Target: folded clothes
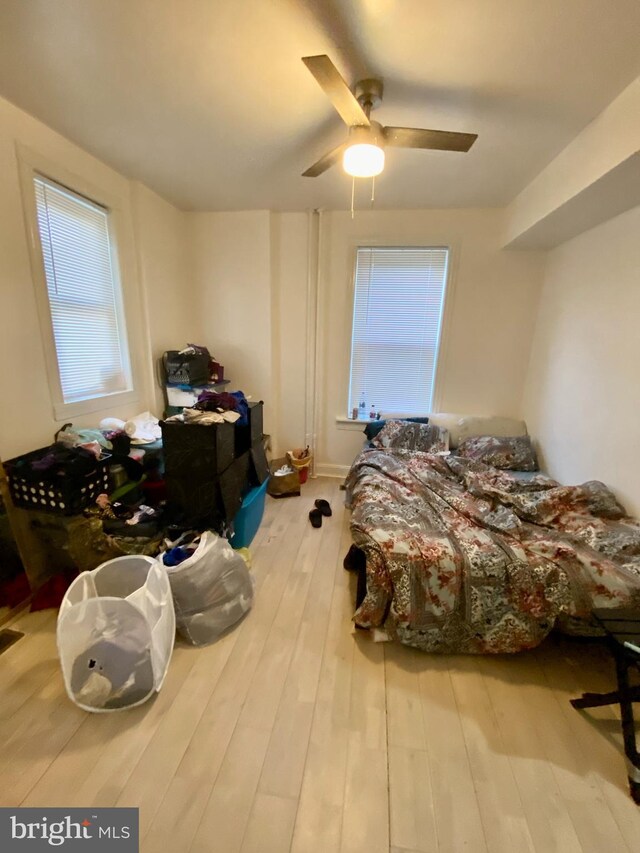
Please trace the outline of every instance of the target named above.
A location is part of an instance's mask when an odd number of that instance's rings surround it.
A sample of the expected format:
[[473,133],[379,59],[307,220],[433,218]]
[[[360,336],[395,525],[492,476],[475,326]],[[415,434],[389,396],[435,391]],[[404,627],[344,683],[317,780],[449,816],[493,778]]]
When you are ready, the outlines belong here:
[[205,425],[207,424],[228,422],[233,423],[240,419],[240,412],[228,410],[224,411],[203,411],[193,408],[185,408],[183,411],[184,423],[197,423]]
[[248,403],[244,394],[242,391],[217,393],[209,391],[203,391],[199,396],[195,408],[204,411],[233,411],[238,412],[239,416],[237,423],[242,426],[248,424]]
[[227,422],[234,423],[240,420],[240,414],[236,411],[203,411],[193,408],[184,408],[183,413],[172,416],[166,420],[169,422],[181,422],[190,424],[209,425]]
[[233,394],[226,392],[219,393],[205,390],[199,394],[196,407],[202,411],[229,410],[238,410],[238,401]]

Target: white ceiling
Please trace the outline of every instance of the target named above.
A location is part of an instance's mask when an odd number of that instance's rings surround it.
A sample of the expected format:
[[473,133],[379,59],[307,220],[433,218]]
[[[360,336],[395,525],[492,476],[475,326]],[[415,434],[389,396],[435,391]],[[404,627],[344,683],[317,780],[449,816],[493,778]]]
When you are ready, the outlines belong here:
[[[0,5],[0,93],[126,175],[137,178],[180,207],[192,210],[346,208],[350,199],[350,181],[338,166],[316,179],[299,177],[303,170],[347,135],[345,127],[299,57],[327,52],[350,83],[367,75],[384,78],[385,101],[374,117],[383,123],[479,133],[479,138],[469,154],[389,149],[386,170],[377,182],[376,208],[499,206],[508,202],[594,117],[640,73],[640,2],[636,0],[1,0]],[[361,187],[360,206],[365,203],[367,187]]]

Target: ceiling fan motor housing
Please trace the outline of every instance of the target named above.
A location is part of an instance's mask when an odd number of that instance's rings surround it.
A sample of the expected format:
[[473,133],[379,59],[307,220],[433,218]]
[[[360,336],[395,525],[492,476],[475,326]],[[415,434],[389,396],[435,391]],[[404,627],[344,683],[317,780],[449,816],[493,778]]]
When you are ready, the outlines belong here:
[[365,144],[374,145],[381,148],[384,147],[384,140],[383,129],[380,123],[372,120],[369,127],[361,126],[353,126],[349,128],[349,144]]

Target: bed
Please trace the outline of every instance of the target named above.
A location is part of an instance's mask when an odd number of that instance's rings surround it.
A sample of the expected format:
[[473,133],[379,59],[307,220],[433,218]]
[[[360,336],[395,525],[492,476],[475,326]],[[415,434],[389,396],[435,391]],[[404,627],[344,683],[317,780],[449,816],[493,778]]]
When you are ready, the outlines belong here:
[[[432,653],[513,653],[539,644],[558,622],[566,629],[586,634],[592,608],[640,607],[640,524],[629,518],[606,485],[596,481],[565,487],[541,473],[499,469],[479,459],[462,455],[471,435],[527,433],[524,424],[503,419],[475,419],[460,433],[462,418],[455,417],[455,423],[449,423],[450,453],[432,439],[435,426],[387,425],[378,438],[357,457],[346,480],[353,544],[350,556],[360,558],[365,580],[353,621],[362,628],[381,628],[392,638]],[[414,443],[416,434],[431,434],[426,446]],[[383,438],[390,431],[395,433],[392,442]]]

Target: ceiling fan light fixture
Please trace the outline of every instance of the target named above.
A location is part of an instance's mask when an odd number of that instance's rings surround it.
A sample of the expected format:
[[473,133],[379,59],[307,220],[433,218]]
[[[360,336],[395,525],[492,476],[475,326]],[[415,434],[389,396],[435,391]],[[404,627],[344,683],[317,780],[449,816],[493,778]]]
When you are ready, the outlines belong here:
[[370,143],[356,143],[345,149],[343,156],[343,167],[345,172],[351,176],[361,178],[367,178],[377,176],[383,171],[385,163],[385,153],[383,149],[377,145]]

